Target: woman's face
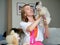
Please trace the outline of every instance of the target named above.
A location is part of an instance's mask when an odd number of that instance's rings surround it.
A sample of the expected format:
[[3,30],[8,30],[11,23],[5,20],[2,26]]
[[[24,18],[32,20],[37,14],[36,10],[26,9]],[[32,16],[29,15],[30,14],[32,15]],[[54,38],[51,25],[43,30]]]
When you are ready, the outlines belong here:
[[34,15],[33,8],[29,6],[25,6],[24,8],[25,14],[26,16],[30,16]]

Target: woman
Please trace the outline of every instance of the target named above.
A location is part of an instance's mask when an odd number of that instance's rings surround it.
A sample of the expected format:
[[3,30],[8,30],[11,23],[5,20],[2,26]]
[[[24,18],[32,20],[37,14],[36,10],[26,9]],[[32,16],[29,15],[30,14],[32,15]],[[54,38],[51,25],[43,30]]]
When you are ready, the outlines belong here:
[[[28,45],[32,42],[30,42],[31,40],[30,39],[31,35],[33,35],[34,33],[35,41],[39,41],[42,42],[43,40],[43,35],[42,30],[44,30],[44,28],[42,28],[39,26],[40,20],[40,18],[43,16],[38,16],[38,18],[36,20],[34,14],[32,7],[28,4],[25,4],[22,8],[21,12],[21,16],[22,20],[20,23],[20,25],[23,30],[25,34],[24,41],[23,43],[27,43]],[[47,33],[44,35],[48,37],[47,32],[48,34],[47,28],[47,24],[45,20],[44,26],[45,24],[46,31],[45,32]],[[34,31],[33,33],[31,32]]]

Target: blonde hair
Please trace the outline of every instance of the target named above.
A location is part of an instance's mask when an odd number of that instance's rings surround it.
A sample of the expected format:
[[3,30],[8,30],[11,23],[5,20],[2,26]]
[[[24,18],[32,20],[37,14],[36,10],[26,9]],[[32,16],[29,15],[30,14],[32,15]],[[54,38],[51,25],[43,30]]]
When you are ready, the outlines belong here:
[[[24,7],[29,6],[31,5],[27,4],[26,4],[22,7],[21,12],[21,17],[22,21],[28,22],[28,19],[26,15],[25,17],[25,14]],[[35,20],[35,16],[33,15],[34,20]]]

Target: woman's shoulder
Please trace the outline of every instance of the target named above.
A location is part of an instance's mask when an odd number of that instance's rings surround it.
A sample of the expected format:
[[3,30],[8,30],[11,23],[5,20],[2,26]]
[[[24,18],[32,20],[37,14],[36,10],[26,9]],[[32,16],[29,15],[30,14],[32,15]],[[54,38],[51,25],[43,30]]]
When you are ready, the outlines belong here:
[[27,26],[28,26],[32,23],[28,22],[21,21],[20,24],[20,29],[21,27],[24,31],[25,30]]
[[31,24],[33,22],[28,22],[20,21],[20,25]]
[[20,25],[23,25],[27,22],[22,21],[20,21]]
[[19,22],[21,23],[25,23],[27,22],[21,21]]

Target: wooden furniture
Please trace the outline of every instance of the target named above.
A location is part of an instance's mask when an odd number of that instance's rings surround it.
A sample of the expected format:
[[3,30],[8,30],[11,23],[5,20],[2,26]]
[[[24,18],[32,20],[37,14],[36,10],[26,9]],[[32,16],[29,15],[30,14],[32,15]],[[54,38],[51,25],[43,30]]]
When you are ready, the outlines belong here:
[[12,0],[7,0],[7,15],[8,17],[7,21],[8,19],[8,23],[7,26],[8,24],[7,35],[9,34],[12,27]]

